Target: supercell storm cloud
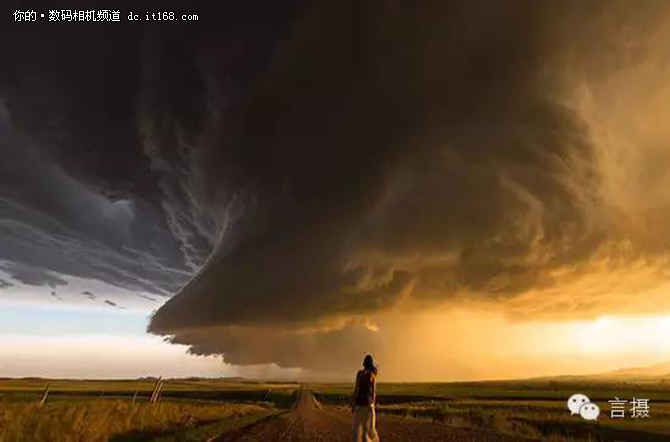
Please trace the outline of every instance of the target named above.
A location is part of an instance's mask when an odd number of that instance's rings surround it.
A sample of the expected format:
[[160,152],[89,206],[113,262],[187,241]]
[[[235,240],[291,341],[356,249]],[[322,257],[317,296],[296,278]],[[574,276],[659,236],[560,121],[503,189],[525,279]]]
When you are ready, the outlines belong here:
[[[668,4],[648,2],[643,12],[632,2],[459,2],[320,2],[235,2],[209,13],[216,18],[176,33],[172,26],[124,24],[116,28],[66,27],[45,46],[42,36],[16,28],[14,39],[3,38],[0,77],[0,201],[0,267],[23,284],[62,286],[70,276],[99,280],[128,289],[174,296],[154,314],[149,329],[204,354],[221,354],[233,364],[272,363],[323,370],[358,359],[362,335],[370,343],[383,338],[367,322],[373,315],[405,305],[420,308],[455,301],[508,303],[529,296],[545,297],[547,310],[589,310],[589,303],[553,294],[580,282],[589,268],[607,276],[643,267],[665,279],[669,237],[662,227],[670,206],[670,195],[663,190],[670,180],[661,172],[642,179],[629,169],[642,164],[642,152],[653,153],[658,168],[670,163],[662,127],[647,123],[629,144],[611,142],[612,133],[625,140],[628,126],[613,124],[632,120],[651,110],[629,90],[620,90],[628,102],[603,104],[598,98],[624,77],[659,85],[670,61],[657,50],[669,32],[661,26]],[[640,289],[632,277],[625,280],[629,293]],[[611,189],[625,185],[625,197],[613,197]],[[309,355],[332,348],[317,362]],[[628,120],[615,114],[625,106]]]

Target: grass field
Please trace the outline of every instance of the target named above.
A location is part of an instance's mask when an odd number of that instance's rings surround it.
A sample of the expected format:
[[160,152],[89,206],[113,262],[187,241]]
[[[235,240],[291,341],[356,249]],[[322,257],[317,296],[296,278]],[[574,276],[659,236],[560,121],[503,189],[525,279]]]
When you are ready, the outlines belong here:
[[[494,381],[488,382],[438,383],[379,383],[379,412],[397,415],[412,419],[427,419],[441,422],[458,427],[489,430],[513,436],[545,440],[565,441],[584,440],[670,440],[670,385],[662,381],[613,381],[575,380],[569,379],[561,380]],[[616,397],[622,399],[644,398],[649,400],[651,415],[649,419],[633,419],[628,415],[623,419],[610,419],[610,401]],[[566,400],[576,392],[585,394],[600,407],[601,413],[597,422],[586,421],[577,416],[571,416],[566,407]],[[347,384],[313,384],[312,388],[321,402],[335,406],[346,406],[351,386]]]
[[[62,441],[153,440],[162,436],[174,441],[177,433],[186,440],[206,440],[202,427],[211,426],[218,422],[217,431],[222,431],[225,427],[230,428],[240,425],[245,425],[272,413],[272,408],[248,404],[209,404],[168,401],[155,405],[132,403],[128,401],[98,399],[83,401],[74,400],[49,402],[42,407],[33,403],[5,403],[0,406],[0,441],[4,442],[28,440],[39,441]],[[201,433],[204,437],[195,437]]]
[[[0,380],[0,442],[49,441],[206,440],[226,430],[243,426],[291,407],[299,384],[229,380],[169,380],[165,382],[162,402],[156,406],[147,403],[155,380],[93,381],[28,379]],[[603,440],[670,440],[670,386],[662,381],[649,382],[567,380],[544,380],[450,383],[379,383],[379,412],[409,419],[427,419],[462,428],[482,429],[512,436],[554,441]],[[611,420],[608,400],[616,398],[645,398],[650,400],[651,418]],[[336,407],[347,406],[352,384],[315,383],[308,386],[323,405]],[[576,392],[584,393],[601,407],[599,422],[589,422],[570,415],[566,408],[566,399]],[[50,391],[46,405],[39,408],[39,400],[48,383]]]
[[[572,380],[525,380],[519,381],[446,382],[442,383],[379,383],[378,392],[381,397],[402,399],[407,397],[449,399],[475,398],[480,399],[508,399],[565,400],[575,392],[581,392],[588,395],[593,400],[602,400],[606,401],[616,396],[623,397],[642,396],[652,400],[670,402],[670,383],[656,381],[652,382]],[[352,385],[347,383],[338,384],[334,383],[323,384],[315,383],[311,388],[328,395],[350,395]]]
[[[138,441],[158,440],[204,441],[224,431],[247,425],[290,407],[294,399],[296,384],[230,381],[226,380],[187,380],[165,381],[162,398],[158,405],[149,404],[148,400],[155,384],[154,380],[93,381],[84,380],[0,379],[0,442],[41,441]],[[47,385],[49,385],[49,396],[44,406],[40,407],[39,402]]]

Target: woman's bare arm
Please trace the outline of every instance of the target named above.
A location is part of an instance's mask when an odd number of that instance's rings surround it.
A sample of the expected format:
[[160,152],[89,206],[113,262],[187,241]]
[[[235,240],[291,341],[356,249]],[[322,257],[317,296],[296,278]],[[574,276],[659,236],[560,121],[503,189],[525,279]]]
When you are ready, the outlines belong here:
[[372,393],[372,405],[375,406],[376,406],[377,397],[376,392],[376,384],[377,379],[376,375],[372,375],[371,385]]
[[352,412],[354,411],[355,407],[355,402],[358,395],[359,385],[359,377],[357,372],[355,383],[355,386],[351,400],[351,406]]

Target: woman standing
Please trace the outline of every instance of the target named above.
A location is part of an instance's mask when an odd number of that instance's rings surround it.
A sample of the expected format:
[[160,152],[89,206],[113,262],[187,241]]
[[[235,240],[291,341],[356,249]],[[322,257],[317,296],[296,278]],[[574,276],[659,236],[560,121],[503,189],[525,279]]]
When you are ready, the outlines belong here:
[[363,361],[363,369],[357,372],[356,383],[351,403],[353,426],[353,442],[379,442],[379,438],[376,430],[375,415],[376,391],[376,380],[378,371],[373,362],[372,355],[366,355]]

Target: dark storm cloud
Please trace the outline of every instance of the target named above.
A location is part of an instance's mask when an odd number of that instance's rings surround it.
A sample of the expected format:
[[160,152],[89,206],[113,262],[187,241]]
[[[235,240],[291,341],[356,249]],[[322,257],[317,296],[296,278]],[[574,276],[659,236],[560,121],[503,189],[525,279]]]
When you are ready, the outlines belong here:
[[337,374],[343,369],[351,371],[360,365],[361,357],[372,348],[378,347],[383,339],[383,335],[372,331],[358,323],[347,323],[340,329],[311,332],[298,332],[282,329],[247,327],[222,327],[206,328],[178,335],[174,342],[192,344],[190,352],[194,354],[207,355],[221,352],[222,347],[226,349],[225,358],[229,364],[248,365],[274,363],[286,367],[305,367],[322,374]]
[[115,200],[95,192],[85,183],[69,175],[58,165],[47,161],[46,157],[12,126],[5,106],[0,102],[0,153],[9,160],[0,162],[0,259],[9,263],[1,267],[13,277],[26,284],[43,285],[66,284],[65,275],[96,279],[131,290],[139,289],[159,294],[171,294],[185,282],[188,276],[176,244],[165,225],[161,210],[142,200],[141,195]]
[[[0,72],[0,91],[7,107],[0,147],[17,159],[2,165],[0,258],[47,271],[102,280],[125,288],[163,294],[174,293],[192,273],[196,276],[154,315],[150,330],[191,346],[196,353],[223,353],[228,361],[241,364],[269,362],[324,370],[313,349],[335,349],[332,364],[348,359],[341,349],[376,339],[354,321],[332,330],[333,321],[383,312],[404,299],[433,303],[456,299],[502,300],[578,278],[581,266],[594,260],[623,230],[602,199],[596,147],[588,123],[574,103],[574,77],[591,81],[635,58],[644,49],[629,31],[653,29],[666,6],[660,1],[636,9],[633,2],[370,2],[323,1],[229,4],[207,13],[218,18],[192,27],[123,24],[124,28],[65,28],[53,37],[57,46],[72,49],[61,54],[24,30],[4,49],[8,59]],[[632,254],[612,253],[612,263],[646,255],[639,249]]]
[[[336,318],[378,313],[407,298],[429,303],[458,299],[505,300],[534,290],[558,287],[580,277],[591,262],[605,257],[613,268],[649,253],[646,249],[615,251],[608,244],[629,237],[601,195],[598,153],[588,124],[574,101],[573,78],[584,68],[592,78],[626,63],[641,46],[633,38],[622,51],[597,52],[599,45],[618,48],[621,29],[654,27],[665,6],[651,3],[643,12],[630,13],[630,4],[521,2],[421,2],[394,8],[390,3],[358,6],[329,3],[296,20],[290,36],[279,42],[250,89],[236,96],[226,88],[226,68],[207,62],[216,56],[205,52],[198,66],[207,103],[196,132],[164,132],[156,122],[179,118],[156,107],[157,98],[166,96],[154,82],[143,90],[143,129],[149,143],[168,146],[164,139],[183,140],[181,169],[190,171],[179,211],[201,216],[200,228],[217,241],[212,255],[192,281],[154,315],[150,330],[174,336],[174,342],[190,344],[197,353],[220,353],[237,364],[272,362],[318,370],[324,354],[335,355],[332,364],[341,368],[345,359],[375,345],[372,331],[347,340],[350,326],[331,332],[292,333]],[[147,79],[169,70],[169,59],[152,49],[146,67]],[[267,330],[268,325],[290,332],[275,334]],[[149,157],[166,158],[157,150],[149,150]],[[307,341],[315,352],[302,352]],[[322,336],[338,337],[325,343]]]
[[[0,259],[77,277],[97,279],[128,289],[164,295],[174,294],[203,262],[218,239],[211,234],[220,217],[206,219],[206,211],[193,204],[195,196],[188,184],[194,177],[184,161],[188,147],[174,144],[183,141],[177,132],[192,134],[200,118],[198,106],[204,105],[199,78],[191,78],[199,51],[197,46],[206,40],[206,34],[244,35],[227,39],[243,62],[264,43],[268,52],[267,39],[253,37],[291,10],[285,7],[271,7],[262,21],[247,28],[237,23],[242,14],[250,25],[259,5],[235,6],[230,14],[220,15],[223,11],[209,11],[219,18],[216,25],[194,26],[195,32],[175,32],[123,22],[106,27],[83,27],[63,26],[53,33],[51,43],[46,45],[39,29],[51,32],[53,23],[36,22],[33,29],[12,25],[2,28],[0,48],[4,54],[0,70],[0,154],[5,160],[0,165]],[[177,141],[160,148],[162,157],[145,154],[155,148],[143,132],[138,114],[142,88],[150,88],[153,80],[161,88],[160,74],[154,80],[146,78],[148,60],[142,60],[144,46],[149,45],[153,35],[163,42],[158,54],[175,57],[172,62],[186,65],[173,73],[183,80],[160,101],[166,106],[163,113],[178,112],[181,121],[164,120],[175,132]],[[248,66],[239,71],[240,79],[254,67]]]
[[3,289],[8,288],[13,286],[15,285],[11,283],[2,279],[0,279],[0,289]]
[[[404,296],[443,300],[460,293],[489,297],[510,297],[535,287],[552,284],[551,272],[561,266],[586,261],[604,240],[606,226],[592,226],[589,220],[599,208],[593,153],[586,125],[564,99],[560,75],[548,70],[567,48],[557,39],[561,18],[538,3],[504,4],[490,1],[483,7],[451,2],[380,8],[329,3],[296,20],[289,36],[278,42],[254,84],[231,102],[224,100],[226,68],[207,61],[213,56],[206,51],[189,77],[204,76],[200,126],[191,135],[176,113],[165,114],[166,105],[156,108],[156,97],[164,98],[190,71],[182,68],[174,78],[162,75],[163,89],[154,80],[143,91],[142,126],[149,145],[167,146],[185,140],[171,150],[187,154],[176,159],[189,178],[181,180],[183,212],[202,216],[200,228],[218,241],[205,266],[187,286],[156,313],[151,330],[168,334],[203,326],[265,324],[307,325],[315,321],[341,315],[370,313],[389,308]],[[153,79],[170,68],[170,59],[151,49],[147,54],[145,77]],[[172,132],[161,131],[157,121],[173,120]],[[146,152],[153,158],[164,158],[156,148]]]
[[14,279],[24,284],[34,286],[46,286],[54,288],[69,284],[64,280],[53,273],[43,269],[24,264],[7,262],[8,263],[0,263],[0,268],[7,273]]

